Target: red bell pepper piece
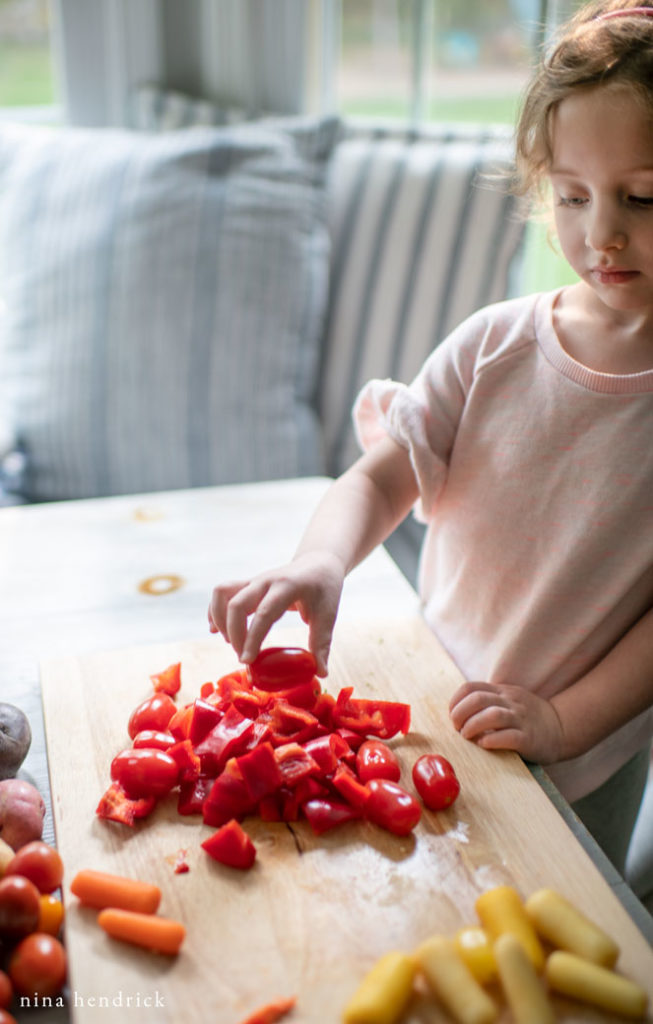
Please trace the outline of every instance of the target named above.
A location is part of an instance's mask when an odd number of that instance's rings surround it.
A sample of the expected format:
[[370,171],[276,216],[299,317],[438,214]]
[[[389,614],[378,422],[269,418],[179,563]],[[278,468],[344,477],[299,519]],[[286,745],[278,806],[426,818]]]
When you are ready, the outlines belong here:
[[333,728],[333,712],[335,708],[336,700],[332,694],[322,691],[318,696],[311,710],[313,714],[317,717],[321,724],[331,731]]
[[334,712],[334,721],[337,727],[344,727],[365,735],[369,735],[384,739],[388,739],[400,732],[407,733],[410,727],[410,705],[398,702],[355,698],[351,696],[354,688],[348,687],[341,690],[336,701]]
[[341,763],[333,774],[331,781],[334,787],[345,799],[350,804],[360,810],[363,810],[370,794],[367,786],[362,783],[351,769],[346,764]]
[[193,711],[193,704],[191,703],[175,711],[169,722],[167,728],[177,739],[184,739],[188,738]]
[[315,798],[302,804],[302,810],[314,832],[318,835],[348,821],[359,819],[363,816],[360,810],[348,803],[328,798]]
[[235,758],[230,758],[220,775],[216,778],[203,806],[203,819],[206,824],[217,827],[222,825],[232,818],[242,818],[255,809],[256,802],[252,800]]
[[118,822],[133,827],[136,820],[146,817],[155,808],[156,802],[155,797],[144,797],[136,799],[129,798],[119,784],[114,782],[110,785],[101,798],[96,809],[96,814],[101,818]]
[[167,753],[175,760],[179,768],[180,773],[179,778],[182,780],[193,780],[199,776],[201,764],[200,759],[194,751],[192,744],[189,738],[178,742],[167,749]]
[[193,702],[189,728],[188,737],[195,747],[203,740],[210,731],[220,720],[224,716],[224,711],[215,705],[210,703],[204,699],[198,698]]
[[212,777],[201,776],[193,780],[182,780],[179,787],[179,792],[177,808],[179,814],[183,815],[202,814],[204,802],[212,788],[215,781]]
[[245,783],[247,790],[252,801],[258,802],[264,797],[280,788],[284,781],[276,759],[272,745],[267,741],[259,744],[247,753],[237,758],[237,764]]
[[250,869],[254,863],[256,855],[256,849],[251,839],[235,819],[231,819],[227,822],[212,835],[201,843],[202,848],[214,859],[223,864],[242,870]]
[[214,683],[210,681],[207,681],[200,686],[200,696],[203,700],[207,698],[214,693],[216,688]]
[[163,692],[173,696],[180,690],[181,684],[181,662],[169,665],[166,669],[158,673],[150,675],[153,686],[155,692]]
[[270,710],[270,722],[273,732],[272,740],[273,745],[285,743],[291,741],[302,743],[317,735],[321,728],[319,720],[308,710],[294,707],[282,699],[274,703]]
[[347,755],[350,749],[346,741],[336,733],[330,733],[307,741],[303,745],[304,749],[309,753],[318,764],[323,775],[329,775],[335,771],[341,758]]
[[245,749],[254,724],[252,720],[241,714],[234,706],[230,705],[221,719],[195,748],[195,752],[200,758],[203,773],[217,775],[230,757],[238,755]]
[[319,766],[312,756],[299,744],[294,741],[275,748],[275,757],[285,785],[291,787],[295,786],[301,779],[307,776],[320,774]]

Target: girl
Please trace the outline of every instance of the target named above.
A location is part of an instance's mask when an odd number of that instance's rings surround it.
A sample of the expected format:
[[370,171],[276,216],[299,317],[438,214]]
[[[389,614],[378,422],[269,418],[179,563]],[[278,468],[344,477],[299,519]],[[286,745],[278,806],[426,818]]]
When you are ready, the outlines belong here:
[[412,385],[373,380],[360,394],[353,414],[365,455],[333,484],[314,516],[290,565],[214,589],[209,611],[210,630],[222,633],[245,663],[254,658],[271,624],[293,606],[309,624],[309,643],[323,676],[344,576],[397,526],[413,506],[428,525],[421,561],[420,594],[426,620],[468,680],[450,701],[451,722],[463,737],[487,749],[509,749],[542,764],[621,870],[646,779],[653,712],[653,2],[643,5],[621,0],[595,0],[574,17],[536,73],[526,95],[516,137],[518,189],[534,197],[550,187],[560,248],[580,280],[570,287],[492,305],[469,318],[433,352]]

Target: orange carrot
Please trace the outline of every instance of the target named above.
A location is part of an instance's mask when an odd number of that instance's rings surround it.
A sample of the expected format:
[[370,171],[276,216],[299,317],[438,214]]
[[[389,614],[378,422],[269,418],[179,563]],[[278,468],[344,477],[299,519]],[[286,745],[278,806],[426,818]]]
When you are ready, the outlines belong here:
[[281,998],[260,1007],[240,1023],[242,1024],[274,1024],[279,1021],[294,1008],[296,1001],[296,997]]
[[161,891],[157,886],[138,880],[85,868],[77,873],[70,884],[71,891],[84,905],[100,909],[107,907],[114,907],[146,913],[155,913],[160,903]]
[[178,953],[186,933],[183,925],[177,921],[152,914],[142,913],[111,907],[101,910],[98,916],[98,924],[113,938],[132,943],[156,952],[174,955]]

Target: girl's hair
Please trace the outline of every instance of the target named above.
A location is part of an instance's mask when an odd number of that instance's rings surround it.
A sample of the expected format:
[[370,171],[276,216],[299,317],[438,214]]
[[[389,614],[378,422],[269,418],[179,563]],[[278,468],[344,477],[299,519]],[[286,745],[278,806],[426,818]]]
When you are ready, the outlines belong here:
[[653,16],[633,11],[633,15],[602,17],[610,12],[646,7],[653,10],[653,0],[594,0],[584,6],[568,21],[539,65],[526,92],[516,130],[516,172],[515,191],[523,196],[542,197],[547,173],[552,157],[550,129],[552,112],[563,99],[579,89],[617,83],[631,87],[635,96],[645,103],[647,111],[653,117]]

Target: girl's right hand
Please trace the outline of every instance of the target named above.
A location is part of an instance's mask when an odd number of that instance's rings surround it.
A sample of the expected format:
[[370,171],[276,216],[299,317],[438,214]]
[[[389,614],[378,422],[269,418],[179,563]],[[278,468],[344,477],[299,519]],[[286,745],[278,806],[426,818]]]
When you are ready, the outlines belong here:
[[288,610],[297,610],[309,627],[308,646],[316,659],[318,676],[326,676],[328,656],[345,574],[343,565],[338,557],[327,551],[312,551],[299,555],[285,566],[265,572],[249,580],[227,582],[214,588],[208,612],[210,632],[219,632],[233,647],[241,662],[248,663],[255,658],[271,626]]

